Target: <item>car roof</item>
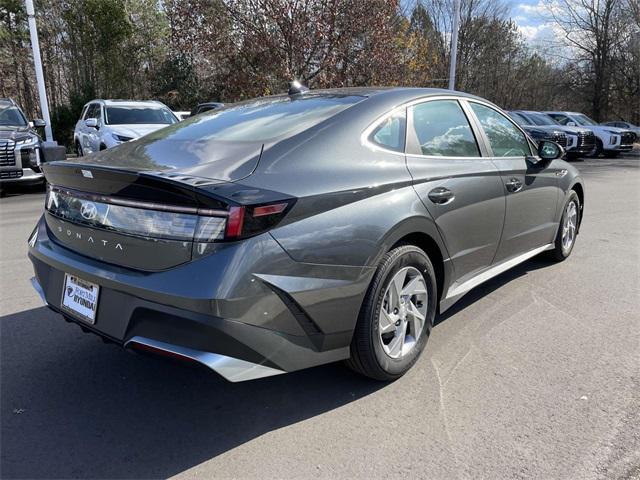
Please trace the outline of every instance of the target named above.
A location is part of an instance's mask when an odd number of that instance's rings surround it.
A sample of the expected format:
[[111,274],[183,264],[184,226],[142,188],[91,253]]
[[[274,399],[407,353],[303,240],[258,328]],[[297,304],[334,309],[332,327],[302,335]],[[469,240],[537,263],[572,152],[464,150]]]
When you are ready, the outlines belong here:
[[156,107],[160,106],[165,107],[164,103],[154,100],[137,100],[115,99],[94,99],[86,104],[96,103],[100,103],[106,106],[141,106]]

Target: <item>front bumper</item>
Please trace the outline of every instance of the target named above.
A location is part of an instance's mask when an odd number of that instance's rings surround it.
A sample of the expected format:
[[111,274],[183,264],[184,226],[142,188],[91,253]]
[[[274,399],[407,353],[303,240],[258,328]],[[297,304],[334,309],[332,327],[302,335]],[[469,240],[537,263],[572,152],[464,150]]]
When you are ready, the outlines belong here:
[[29,168],[25,168],[21,169],[12,169],[0,170],[0,184],[36,184],[44,182],[44,175],[40,172],[36,172]]
[[65,271],[101,286],[95,325],[90,325],[78,318],[68,318],[89,330],[126,347],[167,352],[205,365],[231,381],[247,380],[305,368],[348,358],[350,341],[362,300],[374,270],[363,267],[315,265],[294,262],[268,233],[226,246],[208,256],[161,272],[144,272],[111,265],[76,253],[58,244],[42,217],[29,245],[29,255],[35,270],[34,285],[48,306],[59,313]]
[[44,176],[41,172],[37,172],[30,168],[30,155],[34,154],[36,166],[39,166],[41,160],[39,147],[30,145],[25,147],[17,146],[13,143],[9,144],[5,141],[0,150],[0,184],[29,184],[40,183],[44,181]]

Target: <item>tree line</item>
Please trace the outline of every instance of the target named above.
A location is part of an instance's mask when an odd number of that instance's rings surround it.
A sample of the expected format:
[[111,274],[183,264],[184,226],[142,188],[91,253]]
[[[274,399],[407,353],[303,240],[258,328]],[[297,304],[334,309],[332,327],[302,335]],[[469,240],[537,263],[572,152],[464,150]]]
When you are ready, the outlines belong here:
[[[284,91],[288,80],[298,79],[312,88],[382,85],[396,86],[447,87],[453,0],[415,0],[411,3],[397,0],[35,0],[44,71],[56,140],[68,144],[83,104],[94,98],[159,99],[175,110],[189,110],[200,101],[230,102]],[[549,19],[557,28],[557,38],[543,50],[528,43],[510,16],[509,5],[502,0],[462,0],[459,33],[456,89],[482,96],[507,109],[558,109],[583,111],[598,120],[621,119],[640,124],[640,8],[637,0],[547,0]],[[0,97],[14,97],[32,118],[39,112],[24,0],[0,0]]]

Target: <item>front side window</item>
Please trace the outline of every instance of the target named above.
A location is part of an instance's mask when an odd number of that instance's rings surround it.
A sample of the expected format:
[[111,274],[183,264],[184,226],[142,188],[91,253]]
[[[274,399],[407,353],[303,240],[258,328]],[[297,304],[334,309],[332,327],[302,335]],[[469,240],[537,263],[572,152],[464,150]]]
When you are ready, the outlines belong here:
[[105,123],[108,125],[146,124],[165,124],[167,125],[177,123],[175,116],[166,108],[148,107],[118,106],[108,106],[105,110]]
[[480,152],[470,125],[459,103],[455,100],[433,100],[411,107],[413,122],[413,128],[422,154],[429,156],[464,157],[480,157]]
[[100,120],[100,105],[98,104],[91,104],[88,109],[86,115],[86,119],[93,119]]
[[395,112],[384,120],[372,133],[370,137],[371,142],[381,147],[398,152],[404,152],[406,129],[406,112],[403,108],[402,110]]
[[486,134],[495,157],[517,157],[530,155],[530,149],[525,135],[506,117],[497,111],[489,107],[471,101],[470,105],[476,115]]

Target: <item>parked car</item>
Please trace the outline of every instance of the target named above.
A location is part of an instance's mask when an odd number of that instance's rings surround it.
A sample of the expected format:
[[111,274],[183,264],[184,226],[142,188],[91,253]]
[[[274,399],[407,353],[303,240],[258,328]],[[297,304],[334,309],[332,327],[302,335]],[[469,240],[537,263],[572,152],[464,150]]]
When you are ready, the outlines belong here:
[[201,363],[233,382],[264,377],[345,359],[354,370],[379,380],[394,380],[411,368],[426,344],[437,311],[444,312],[475,286],[544,251],[559,262],[571,254],[582,218],[585,190],[578,170],[559,158],[564,152],[558,144],[543,140],[536,146],[502,110],[482,98],[448,90],[403,88],[310,91],[246,101],[195,121],[188,121],[92,156],[44,165],[48,186],[45,210],[29,239],[29,255],[36,273],[32,283],[49,307],[83,328],[126,347]]
[[516,122],[524,131],[528,133],[531,138],[537,142],[541,140],[548,140],[556,142],[563,147],[566,152],[568,141],[567,135],[564,131],[549,125],[535,125],[521,113],[513,111],[509,111],[508,113],[512,120]]
[[[526,129],[531,133],[531,130],[540,130],[544,131],[549,130],[553,132],[562,132],[566,137],[566,145],[562,142],[558,142],[566,149],[568,158],[574,158],[593,154],[596,147],[596,138],[594,133],[589,129],[577,126],[569,127],[562,125],[558,122],[548,115],[539,112],[518,110],[509,113],[516,121],[521,126]],[[556,141],[558,137],[554,138],[549,139]]]
[[629,122],[621,121],[611,121],[607,122],[601,123],[601,125],[615,127],[631,131],[635,134],[635,141],[640,141],[640,126],[635,125]]
[[179,121],[182,121],[191,116],[191,112],[187,111],[173,111],[174,115],[178,118]]
[[45,127],[45,121],[38,119],[28,122],[22,110],[12,99],[4,98],[0,100],[0,191],[9,184],[40,184],[44,182],[44,175],[40,172],[41,156],[41,138],[35,129]]
[[635,136],[631,131],[613,127],[599,125],[587,116],[581,113],[575,112],[548,111],[550,112],[544,112],[563,125],[570,126],[582,126],[593,131],[596,136],[596,148],[593,154],[597,158],[601,153],[611,157],[617,156],[622,152],[632,150]]
[[93,100],[85,105],[82,111],[80,120],[76,124],[74,134],[74,143],[79,156],[110,148],[135,139],[175,123],[179,121],[169,108],[157,101],[101,100]]
[[203,103],[199,104],[192,110],[191,115],[194,115],[213,110],[216,110],[221,108],[224,107],[224,104],[219,102],[205,102],[207,103]]

